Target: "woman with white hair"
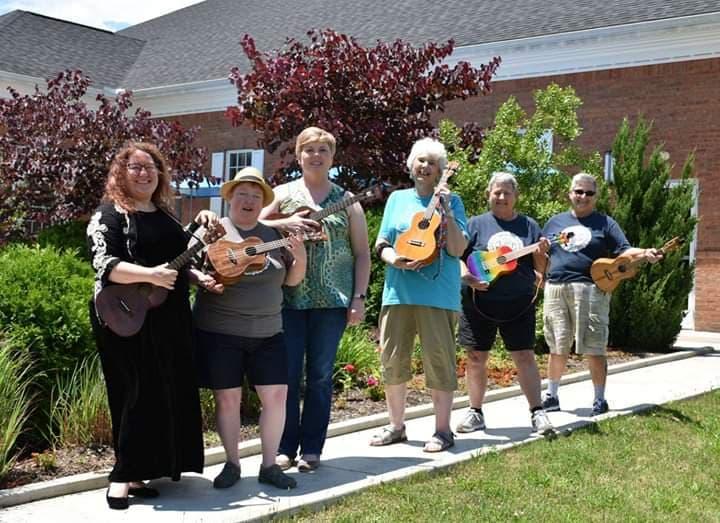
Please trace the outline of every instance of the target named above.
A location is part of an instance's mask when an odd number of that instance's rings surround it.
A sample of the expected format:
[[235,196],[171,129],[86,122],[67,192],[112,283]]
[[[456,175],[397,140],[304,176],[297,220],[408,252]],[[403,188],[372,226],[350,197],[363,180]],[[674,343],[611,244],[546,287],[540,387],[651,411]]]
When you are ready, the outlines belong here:
[[[450,191],[447,183],[439,183],[447,160],[445,147],[436,140],[425,137],[414,144],[406,163],[415,187],[393,192],[386,205],[376,244],[377,251],[381,259],[387,264],[380,317],[380,335],[382,366],[390,424],[372,437],[370,444],[374,446],[387,445],[407,440],[404,422],[406,383],[412,378],[411,361],[416,333],[420,337],[427,386],[431,391],[435,414],[435,432],[425,445],[425,452],[437,452],[445,450],[454,444],[454,436],[450,428],[450,416],[453,392],[457,388],[455,345],[454,335],[456,315],[460,310],[460,278],[459,257],[466,248],[465,213],[461,199]],[[426,265],[424,260],[412,260],[398,254],[395,247],[398,236],[411,228],[411,220],[415,214],[426,211],[442,215],[439,229],[438,254],[432,263]],[[436,194],[438,203],[437,209],[428,209]]]
[[[468,223],[469,244],[462,259],[462,312],[459,323],[459,343],[467,349],[467,381],[471,407],[455,429],[463,433],[486,429],[482,406],[487,386],[487,364],[489,352],[494,344],[498,331],[518,370],[518,381],[529,405],[531,425],[536,432],[543,434],[554,431],[541,405],[541,380],[533,349],[535,342],[535,307],[536,285],[541,283],[546,264],[547,240],[541,237],[541,229],[535,220],[514,211],[519,195],[517,180],[512,174],[505,172],[497,172],[492,175],[487,188],[489,212],[471,218]],[[528,252],[514,262],[508,258],[508,263],[517,263],[512,272],[494,277],[483,269],[497,265],[498,252],[516,251],[537,244],[536,252]],[[494,253],[487,259],[479,259],[484,253]]]

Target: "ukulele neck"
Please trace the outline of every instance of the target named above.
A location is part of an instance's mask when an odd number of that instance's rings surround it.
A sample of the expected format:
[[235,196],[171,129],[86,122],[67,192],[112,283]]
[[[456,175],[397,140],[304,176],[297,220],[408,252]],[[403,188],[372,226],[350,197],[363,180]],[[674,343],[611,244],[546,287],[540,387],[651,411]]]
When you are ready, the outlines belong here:
[[206,245],[203,241],[198,241],[194,245],[181,254],[170,262],[168,264],[168,268],[175,270],[179,270],[192,260],[192,258],[203,249]]

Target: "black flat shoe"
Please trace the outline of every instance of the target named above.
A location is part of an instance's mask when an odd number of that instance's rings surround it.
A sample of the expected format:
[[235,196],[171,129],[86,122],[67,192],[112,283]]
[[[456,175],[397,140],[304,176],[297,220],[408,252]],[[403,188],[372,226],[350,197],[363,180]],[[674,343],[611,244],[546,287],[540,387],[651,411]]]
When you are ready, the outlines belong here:
[[110,497],[106,491],[106,500],[109,508],[115,510],[124,510],[128,509],[129,505],[128,497]]
[[130,495],[142,498],[158,498],[159,494],[158,490],[147,486],[141,487],[129,487],[129,493]]

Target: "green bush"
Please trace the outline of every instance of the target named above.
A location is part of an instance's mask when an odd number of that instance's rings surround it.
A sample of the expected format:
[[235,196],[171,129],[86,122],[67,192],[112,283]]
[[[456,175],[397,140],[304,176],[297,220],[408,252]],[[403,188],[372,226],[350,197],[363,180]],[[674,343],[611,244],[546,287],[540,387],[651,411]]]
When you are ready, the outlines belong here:
[[377,237],[381,222],[383,208],[374,208],[366,210],[366,216],[371,256],[371,268],[370,277],[365,307],[366,311],[365,316],[365,323],[370,326],[374,327],[378,325],[378,321],[382,300],[382,294],[384,282],[385,264],[376,256],[374,246]]
[[12,467],[17,456],[16,441],[23,431],[31,411],[32,399],[30,389],[30,385],[32,374],[28,355],[23,353],[15,354],[4,341],[0,341],[0,479],[2,479]]
[[58,377],[52,395],[49,420],[49,434],[47,439],[55,446],[84,445],[82,446],[112,444],[112,428],[105,384],[102,374],[99,358],[96,354],[84,360],[70,374]]
[[376,344],[371,338],[368,329],[362,325],[347,327],[339,344],[335,362],[333,379],[336,387],[345,390],[361,377],[379,374],[379,357]]
[[74,252],[82,259],[89,261],[89,251],[87,245],[86,230],[88,223],[85,221],[73,221],[43,229],[38,235],[37,242],[41,247],[55,247],[61,250],[69,250]]
[[607,201],[609,214],[615,218],[625,233],[631,245],[645,248],[659,247],[676,235],[687,241],[682,249],[668,253],[663,261],[641,269],[635,278],[622,282],[613,294],[610,315],[610,344],[628,351],[655,352],[669,350],[680,331],[682,319],[693,283],[693,265],[683,260],[687,254],[696,221],[691,214],[693,203],[693,185],[688,181],[692,178],[693,162],[692,156],[687,159],[681,173],[680,183],[673,187],[667,187],[672,166],[659,145],[651,153],[647,152],[652,125],[640,118],[633,130],[626,119],[623,123],[613,144],[613,155],[615,159],[614,183],[608,187],[611,194]]
[[0,323],[6,331],[16,352],[28,351],[36,373],[45,373],[38,382],[49,390],[57,375],[72,372],[78,362],[83,360],[95,350],[89,321],[88,304],[93,288],[93,272],[89,264],[81,260],[72,252],[59,250],[53,247],[31,247],[14,243],[0,252]]

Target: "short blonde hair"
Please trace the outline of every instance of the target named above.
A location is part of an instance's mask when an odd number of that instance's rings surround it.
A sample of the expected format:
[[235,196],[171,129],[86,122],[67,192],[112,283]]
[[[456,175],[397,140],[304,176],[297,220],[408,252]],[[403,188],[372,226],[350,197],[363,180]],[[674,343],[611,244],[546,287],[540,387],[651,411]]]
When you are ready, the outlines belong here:
[[333,156],[336,151],[336,139],[332,134],[318,127],[312,127],[312,126],[303,130],[297,137],[295,147],[295,154],[299,159],[303,146],[309,143],[316,142],[324,143],[328,145]]
[[428,137],[419,140],[414,143],[411,150],[406,163],[408,170],[412,173],[412,165],[417,157],[424,154],[434,157],[437,159],[440,172],[444,172],[447,162],[447,153],[443,144],[437,140]]

